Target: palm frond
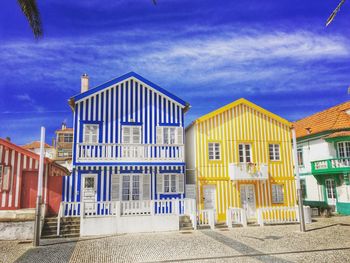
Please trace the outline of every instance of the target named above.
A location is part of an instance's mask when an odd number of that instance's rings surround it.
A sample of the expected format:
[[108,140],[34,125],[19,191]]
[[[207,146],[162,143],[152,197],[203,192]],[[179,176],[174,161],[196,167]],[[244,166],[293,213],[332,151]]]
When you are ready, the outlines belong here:
[[342,6],[345,2],[347,0],[341,0],[341,1],[336,8],[331,14],[327,20],[326,22],[326,26],[327,26],[332,22]]
[[38,38],[42,37],[43,33],[42,25],[40,15],[40,13],[37,6],[36,0],[17,0],[18,3],[23,13],[26,17],[33,32],[34,36],[38,39]]

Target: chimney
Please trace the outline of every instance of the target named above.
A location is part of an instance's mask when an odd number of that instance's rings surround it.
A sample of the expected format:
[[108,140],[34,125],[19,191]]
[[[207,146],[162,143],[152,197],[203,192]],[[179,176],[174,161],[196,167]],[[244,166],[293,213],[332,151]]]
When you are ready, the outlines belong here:
[[87,91],[88,91],[89,87],[89,77],[85,72],[81,77],[81,93],[83,93]]
[[61,129],[62,127],[62,131],[65,130],[66,130],[66,123],[64,122],[63,121],[62,125]]
[[11,142],[11,138],[10,137],[6,137],[5,140],[9,142]]

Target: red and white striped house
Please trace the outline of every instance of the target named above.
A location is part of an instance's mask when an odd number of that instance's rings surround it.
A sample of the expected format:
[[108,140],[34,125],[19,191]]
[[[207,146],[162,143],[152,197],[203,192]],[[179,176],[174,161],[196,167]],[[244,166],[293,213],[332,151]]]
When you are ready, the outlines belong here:
[[[25,149],[6,140],[0,138],[0,210],[15,210],[29,208],[35,208],[36,197],[37,193],[39,159],[39,155]],[[43,195],[43,204],[45,204],[47,213],[53,215],[58,213],[62,195],[62,186],[63,176],[68,175],[69,171],[65,168],[45,157],[44,168],[43,187],[42,191]]]

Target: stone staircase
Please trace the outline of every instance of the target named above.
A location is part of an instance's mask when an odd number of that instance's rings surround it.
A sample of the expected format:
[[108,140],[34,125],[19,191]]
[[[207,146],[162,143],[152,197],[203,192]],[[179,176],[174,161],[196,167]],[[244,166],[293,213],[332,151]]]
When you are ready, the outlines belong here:
[[180,215],[179,222],[179,227],[180,231],[193,230],[192,222],[189,216],[185,215],[181,216]]
[[[60,229],[60,236],[58,237],[71,238],[75,238],[80,236],[80,218],[78,217],[73,217],[69,218],[61,218]],[[45,239],[52,238],[57,238],[57,217],[48,217],[46,218],[45,219],[44,224],[41,235],[41,238]]]
[[227,229],[228,227],[226,223],[224,222],[218,222],[215,224],[215,228],[218,229]]

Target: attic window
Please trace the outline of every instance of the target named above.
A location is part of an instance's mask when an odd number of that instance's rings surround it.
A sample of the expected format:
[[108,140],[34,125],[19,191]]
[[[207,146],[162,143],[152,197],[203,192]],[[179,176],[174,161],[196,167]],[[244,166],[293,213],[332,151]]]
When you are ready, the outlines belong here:
[[312,129],[309,127],[307,128],[305,128],[307,132],[307,134],[311,134],[312,133]]
[[[348,110],[345,110],[346,114],[350,115],[350,109],[346,109]],[[350,90],[350,87],[349,88]]]

